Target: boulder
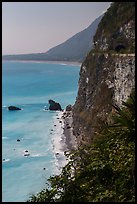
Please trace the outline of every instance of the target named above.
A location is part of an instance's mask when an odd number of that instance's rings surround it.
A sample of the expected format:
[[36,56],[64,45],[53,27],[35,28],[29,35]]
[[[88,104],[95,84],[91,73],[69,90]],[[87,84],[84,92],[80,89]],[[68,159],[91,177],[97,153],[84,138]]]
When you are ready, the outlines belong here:
[[66,107],[66,111],[71,111],[72,109],[72,105],[70,104]]
[[30,154],[29,153],[25,153],[24,156],[29,156]]
[[49,102],[50,106],[49,105],[49,110],[57,110],[61,111],[62,109],[60,104],[52,100],[47,101]]
[[8,110],[20,110],[22,109],[14,106],[10,106],[9,105]]

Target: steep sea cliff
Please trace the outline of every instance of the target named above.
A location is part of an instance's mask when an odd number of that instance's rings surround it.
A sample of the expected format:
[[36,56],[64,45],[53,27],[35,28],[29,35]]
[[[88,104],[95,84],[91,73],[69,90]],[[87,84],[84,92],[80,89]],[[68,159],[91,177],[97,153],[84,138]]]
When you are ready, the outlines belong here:
[[132,89],[135,85],[135,56],[134,52],[135,42],[135,25],[134,6],[134,2],[128,2],[124,4],[122,3],[114,3],[107,11],[98,27],[97,31],[94,37],[94,48],[88,53],[86,58],[82,64],[80,72],[79,84],[79,88],[77,98],[73,110],[73,129],[75,136],[76,134],[78,145],[83,144],[91,143],[93,138],[96,133],[100,131],[103,122],[108,119],[111,111],[113,111],[112,104],[122,105],[122,101],[126,101],[131,92]]

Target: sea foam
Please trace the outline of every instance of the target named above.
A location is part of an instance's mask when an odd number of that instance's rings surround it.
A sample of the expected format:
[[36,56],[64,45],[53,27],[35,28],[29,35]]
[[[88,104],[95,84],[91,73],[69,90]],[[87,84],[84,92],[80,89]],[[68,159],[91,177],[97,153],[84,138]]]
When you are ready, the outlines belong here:
[[10,160],[8,157],[7,159],[3,159],[3,162],[9,162]]

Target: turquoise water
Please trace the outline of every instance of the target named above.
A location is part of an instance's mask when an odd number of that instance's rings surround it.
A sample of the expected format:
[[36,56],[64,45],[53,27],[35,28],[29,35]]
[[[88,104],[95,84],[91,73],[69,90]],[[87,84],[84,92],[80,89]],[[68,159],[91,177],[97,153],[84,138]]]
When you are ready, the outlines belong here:
[[[79,72],[79,66],[64,65],[58,64],[37,63],[31,62],[8,62],[4,61],[2,65],[2,160],[3,158],[2,167],[2,202],[24,202],[28,199],[30,195],[39,191],[45,186],[46,180],[49,176],[54,175],[58,172],[58,169],[53,142],[55,140],[54,135],[51,135],[51,130],[56,122],[56,117],[61,113],[54,111],[45,111],[45,108],[48,108],[48,100],[52,99],[60,103],[63,109],[69,104],[74,104],[77,95]],[[21,108],[21,111],[8,111],[6,107],[10,105],[14,105]],[[24,156],[25,150],[29,152],[30,156]],[[60,139],[59,130],[56,136],[56,140]],[[16,141],[20,138],[20,142]]]

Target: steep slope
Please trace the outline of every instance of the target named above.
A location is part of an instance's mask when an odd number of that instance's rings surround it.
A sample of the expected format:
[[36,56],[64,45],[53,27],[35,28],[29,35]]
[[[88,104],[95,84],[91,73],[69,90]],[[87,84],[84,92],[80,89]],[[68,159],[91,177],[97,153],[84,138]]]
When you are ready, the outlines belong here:
[[89,51],[90,51],[92,47],[93,37],[94,36],[97,29],[99,23],[102,17],[102,15],[96,19],[89,27],[78,33],[63,43],[51,49],[46,53],[48,55],[46,56],[50,58],[53,60],[61,60],[59,59],[67,60],[82,61],[85,57],[88,52]]
[[118,3],[113,3],[105,14],[100,23],[96,33],[94,37],[94,47],[88,55],[82,64],[80,72],[79,87],[78,94],[73,110],[73,129],[77,139],[79,145],[85,143],[90,143],[97,132],[99,132],[102,126],[103,121],[109,119],[109,115],[112,110],[112,104],[116,103],[116,104],[121,106],[123,100],[124,102],[130,94],[132,89],[135,85],[135,57],[134,53],[135,41],[135,8],[134,2],[116,2]]
[[63,43],[59,45],[54,47],[45,53],[28,54],[14,55],[7,55],[3,56],[3,59],[8,60],[47,60],[56,61],[54,60],[61,61],[82,61],[85,57],[88,52],[89,51],[90,51],[93,45],[93,36],[94,36],[97,29],[99,23],[103,15],[101,15],[91,23],[91,25],[82,31],[76,34]]

